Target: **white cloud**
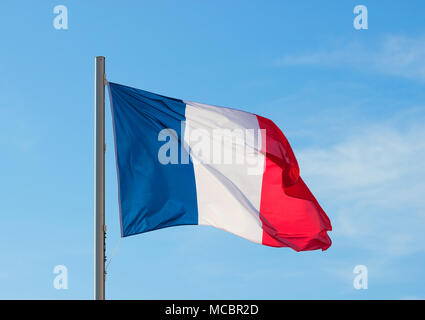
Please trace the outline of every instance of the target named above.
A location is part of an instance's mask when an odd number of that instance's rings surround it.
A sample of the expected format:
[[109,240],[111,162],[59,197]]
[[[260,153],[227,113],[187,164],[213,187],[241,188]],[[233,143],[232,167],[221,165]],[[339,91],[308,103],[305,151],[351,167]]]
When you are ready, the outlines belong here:
[[312,65],[334,67],[346,67],[355,68],[361,71],[372,71],[395,76],[416,79],[425,80],[425,37],[410,37],[390,35],[385,37],[375,45],[367,45],[356,42],[347,44],[344,48],[314,52],[306,54],[294,55],[287,55],[277,61],[277,65],[282,67],[304,65]]
[[[368,203],[377,201],[374,196],[384,193],[392,195],[392,206],[396,200],[400,206],[407,201],[411,204],[425,206],[425,198],[420,197],[412,188],[416,188],[425,176],[425,164],[419,159],[425,159],[425,129],[420,127],[410,128],[404,131],[383,125],[381,126],[373,126],[365,128],[355,136],[349,137],[327,149],[311,149],[303,150],[300,155],[303,166],[302,170],[306,174],[313,177],[319,175],[322,183],[321,189],[325,189],[329,192],[344,192],[338,196],[344,199],[352,199],[360,196],[369,198]],[[395,185],[403,186],[402,190],[395,188]],[[329,183],[323,186],[324,179]]]
[[402,128],[399,124],[391,122],[368,126],[326,148],[308,148],[297,152],[302,174],[313,191],[325,205],[325,209],[331,217],[334,228],[334,236],[338,239],[348,239],[355,245],[395,256],[408,254],[417,251],[425,251],[425,236],[423,230],[425,224],[425,128],[413,121]]

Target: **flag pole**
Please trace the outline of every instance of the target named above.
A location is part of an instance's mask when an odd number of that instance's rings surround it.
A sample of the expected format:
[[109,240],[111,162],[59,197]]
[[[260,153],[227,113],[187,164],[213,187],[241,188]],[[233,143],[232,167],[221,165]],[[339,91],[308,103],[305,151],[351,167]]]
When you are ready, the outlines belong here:
[[99,55],[95,59],[95,166],[94,170],[95,174],[95,182],[94,191],[95,195],[94,204],[94,249],[95,253],[94,262],[94,298],[97,300],[105,300],[105,234],[106,230],[105,219],[105,81],[105,57]]

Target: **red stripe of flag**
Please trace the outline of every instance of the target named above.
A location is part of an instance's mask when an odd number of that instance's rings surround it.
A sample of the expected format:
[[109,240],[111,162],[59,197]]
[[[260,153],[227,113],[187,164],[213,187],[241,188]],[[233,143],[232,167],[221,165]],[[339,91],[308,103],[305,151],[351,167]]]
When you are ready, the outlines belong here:
[[288,141],[280,129],[270,120],[257,115],[260,129],[265,129],[265,145],[265,150],[261,151],[265,153],[265,171],[263,175],[260,209],[260,218],[263,224],[263,234],[262,243],[269,246],[280,247],[290,247],[297,251],[302,251],[320,249],[325,250],[331,246],[331,240],[326,232],[332,230],[330,220],[302,179],[299,175],[299,169],[297,161]]

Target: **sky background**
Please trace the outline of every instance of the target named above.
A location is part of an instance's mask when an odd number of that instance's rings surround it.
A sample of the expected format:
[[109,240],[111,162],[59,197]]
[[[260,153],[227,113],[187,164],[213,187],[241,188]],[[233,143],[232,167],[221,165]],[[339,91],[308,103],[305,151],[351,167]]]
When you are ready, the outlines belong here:
[[[93,242],[94,56],[105,55],[107,80],[178,98],[246,110],[272,119],[285,133],[298,159],[302,176],[332,221],[332,245],[328,250],[298,253],[288,248],[276,249],[255,244],[226,232],[208,227],[187,226],[164,229],[123,239],[108,269],[105,295],[110,299],[425,299],[425,2],[419,1],[220,1],[90,1],[74,0],[0,1],[0,178],[0,299],[93,299]],[[106,102],[106,191],[107,255],[111,255],[120,238],[115,164],[109,98]],[[354,7],[360,3],[368,7],[368,30],[353,29]],[[369,273],[368,290],[356,290],[353,286],[355,265],[366,265]],[[67,5],[69,30],[56,30],[53,26],[55,5]],[[56,290],[53,286],[55,265],[65,265],[68,269],[68,290]]]

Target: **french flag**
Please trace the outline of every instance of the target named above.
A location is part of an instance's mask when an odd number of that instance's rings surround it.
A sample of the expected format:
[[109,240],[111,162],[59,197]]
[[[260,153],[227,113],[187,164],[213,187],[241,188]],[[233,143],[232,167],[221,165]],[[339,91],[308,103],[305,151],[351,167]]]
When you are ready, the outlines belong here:
[[286,138],[279,128],[270,120],[244,111],[176,99],[114,83],[108,82],[114,131],[119,194],[121,233],[123,237],[168,227],[182,225],[208,225],[227,231],[256,243],[276,247],[289,247],[297,251],[327,249],[332,244],[327,232],[332,230],[330,220],[300,176],[298,163]]

